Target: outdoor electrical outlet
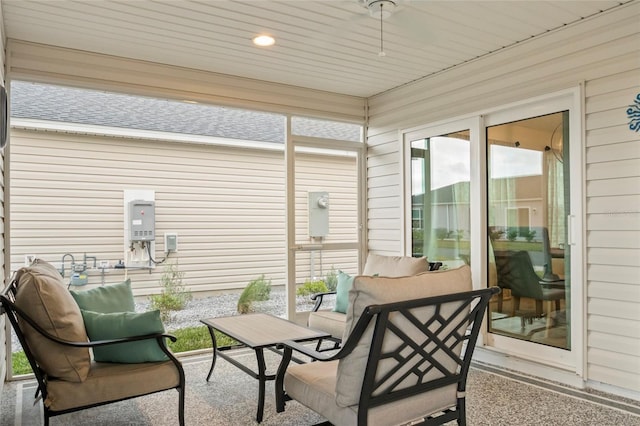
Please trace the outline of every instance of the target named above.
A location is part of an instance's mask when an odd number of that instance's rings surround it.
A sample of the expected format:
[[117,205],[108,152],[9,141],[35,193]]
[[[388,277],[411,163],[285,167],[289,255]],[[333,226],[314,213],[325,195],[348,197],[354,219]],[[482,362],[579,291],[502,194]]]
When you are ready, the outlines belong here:
[[164,236],[165,253],[173,252],[177,252],[177,233],[165,233]]

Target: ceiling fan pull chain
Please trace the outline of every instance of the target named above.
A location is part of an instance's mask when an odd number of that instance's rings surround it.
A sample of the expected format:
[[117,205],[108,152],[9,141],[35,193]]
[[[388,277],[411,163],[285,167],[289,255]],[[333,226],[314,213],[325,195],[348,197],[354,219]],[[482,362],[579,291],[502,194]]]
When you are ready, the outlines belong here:
[[383,57],[387,55],[384,51],[383,40],[383,12],[384,2],[380,2],[380,51],[378,55],[379,57]]

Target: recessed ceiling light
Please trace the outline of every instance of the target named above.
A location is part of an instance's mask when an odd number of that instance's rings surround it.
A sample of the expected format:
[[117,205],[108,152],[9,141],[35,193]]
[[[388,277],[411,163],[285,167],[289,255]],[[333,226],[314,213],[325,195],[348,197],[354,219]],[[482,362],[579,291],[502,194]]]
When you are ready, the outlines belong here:
[[266,35],[260,35],[258,36],[257,36],[252,39],[254,44],[258,46],[263,47],[271,46],[275,44],[275,40],[272,36]]

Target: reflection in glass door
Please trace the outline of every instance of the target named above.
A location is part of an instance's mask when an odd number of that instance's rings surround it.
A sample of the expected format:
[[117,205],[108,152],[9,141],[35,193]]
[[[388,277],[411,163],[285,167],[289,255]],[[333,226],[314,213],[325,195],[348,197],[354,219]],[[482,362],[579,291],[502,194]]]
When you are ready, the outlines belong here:
[[567,242],[567,215],[569,211],[568,110],[548,115],[487,127],[488,260],[489,285],[498,285],[503,291],[490,306],[490,332],[518,339],[570,350],[570,251]]
[[444,268],[454,268],[470,262],[470,154],[469,129],[433,137],[414,139],[410,141],[411,153],[411,182],[412,256],[425,256],[432,262],[442,262]]

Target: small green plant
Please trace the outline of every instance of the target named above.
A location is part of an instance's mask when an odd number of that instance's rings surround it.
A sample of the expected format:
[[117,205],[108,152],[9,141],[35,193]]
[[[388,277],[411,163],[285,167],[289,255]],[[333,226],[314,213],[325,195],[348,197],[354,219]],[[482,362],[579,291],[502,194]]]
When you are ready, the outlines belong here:
[[523,235],[527,242],[532,242],[534,239],[536,235],[537,231],[535,230],[530,230],[527,232],[523,234],[525,235]]
[[518,235],[518,230],[512,228],[508,230],[507,235],[507,239],[510,241],[515,241]]
[[269,299],[271,290],[271,280],[266,280],[264,274],[258,278],[253,280],[245,287],[238,300],[237,311],[241,314],[250,313],[253,309],[253,302],[258,301],[264,301]]
[[301,296],[307,296],[318,293],[327,292],[328,288],[325,282],[321,280],[314,281],[307,281],[302,285],[296,289],[296,295]]
[[334,267],[332,266],[329,272],[326,276],[324,281],[329,292],[330,291],[335,291],[337,287],[338,277],[337,273]]
[[446,238],[450,237],[450,236],[452,232],[448,230],[445,228],[436,228],[435,231],[436,238],[439,240],[443,240]]
[[161,279],[161,285],[162,289],[160,294],[150,296],[150,303],[151,309],[156,309],[160,311],[160,316],[163,321],[169,321],[171,318],[171,311],[175,311],[182,310],[192,298],[191,293],[186,290],[183,281],[184,272],[179,271],[177,264],[167,264]]

